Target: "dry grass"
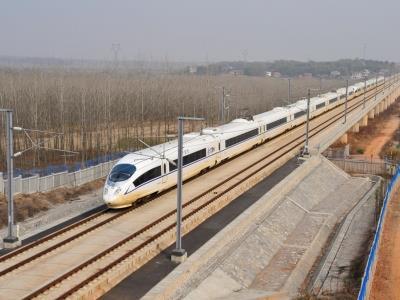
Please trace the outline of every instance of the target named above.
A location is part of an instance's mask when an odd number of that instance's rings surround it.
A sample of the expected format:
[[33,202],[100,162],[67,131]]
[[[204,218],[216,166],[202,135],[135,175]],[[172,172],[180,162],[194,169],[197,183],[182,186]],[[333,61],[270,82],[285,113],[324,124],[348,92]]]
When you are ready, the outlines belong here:
[[[38,213],[50,209],[52,206],[63,203],[67,201],[73,201],[79,198],[79,196],[86,194],[104,186],[104,179],[100,179],[75,188],[67,187],[59,188],[49,192],[45,192],[28,194],[19,194],[14,197],[16,212],[16,221],[19,222],[23,221],[28,218],[32,217]],[[4,195],[0,193],[0,227],[1,227],[7,224],[7,203]]]

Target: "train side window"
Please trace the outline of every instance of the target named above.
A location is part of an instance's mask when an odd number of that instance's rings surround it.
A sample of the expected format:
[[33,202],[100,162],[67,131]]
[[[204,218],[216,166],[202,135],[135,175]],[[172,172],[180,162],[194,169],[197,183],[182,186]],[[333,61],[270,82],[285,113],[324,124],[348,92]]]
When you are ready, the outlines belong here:
[[267,125],[267,130],[269,130],[279,126],[282,124],[287,123],[287,118],[285,117],[286,118],[282,118],[272,122],[268,124]]
[[134,184],[136,187],[141,185],[151,180],[161,176],[161,166],[158,166],[146,172],[139,177],[134,181]]
[[176,158],[173,162],[176,164],[174,165],[171,163],[169,163],[169,171],[171,172],[177,169],[177,165],[178,163]]
[[336,97],[334,98],[329,100],[329,104],[336,102],[338,99],[338,97]]
[[295,119],[300,117],[306,114],[306,111],[302,110],[300,111],[295,113],[294,116]]
[[225,146],[228,147],[232,146],[250,138],[258,135],[258,129],[255,129],[239,135],[226,140],[225,142]]
[[221,143],[219,141],[218,146],[218,151],[222,150],[221,149]]
[[205,157],[206,157],[206,149],[202,149],[187,155],[183,157],[183,164],[184,166],[193,162],[201,159]]
[[164,174],[166,174],[166,164],[162,165],[164,166]]
[[[184,166],[191,163],[206,157],[206,149],[202,149],[192,153],[185,156],[183,156],[183,166]],[[176,158],[173,162],[177,165],[176,166],[170,163],[169,164],[169,168],[170,172],[176,169],[177,169],[178,162]],[[220,148],[220,145],[219,146]]]

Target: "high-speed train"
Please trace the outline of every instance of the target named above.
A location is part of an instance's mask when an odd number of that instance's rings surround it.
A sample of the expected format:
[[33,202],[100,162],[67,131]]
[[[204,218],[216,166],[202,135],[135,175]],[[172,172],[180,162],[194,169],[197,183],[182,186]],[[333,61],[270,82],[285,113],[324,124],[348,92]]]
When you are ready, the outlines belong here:
[[[206,128],[199,132],[188,133],[183,136],[183,181],[243,152],[259,144],[263,143],[289,129],[306,121],[307,101],[303,99],[284,107],[278,107],[266,112],[253,116],[251,120],[243,119],[236,119],[224,125]],[[115,164],[107,177],[103,193],[103,199],[109,208],[120,208],[130,206],[137,200],[146,196],[158,193],[177,184],[177,139],[160,145],[128,154],[122,158]],[[346,88],[342,88],[310,99],[310,119],[344,102],[346,97]],[[369,89],[383,82],[384,78],[380,77],[366,82],[361,82],[348,87],[348,100],[364,92],[365,86]]]

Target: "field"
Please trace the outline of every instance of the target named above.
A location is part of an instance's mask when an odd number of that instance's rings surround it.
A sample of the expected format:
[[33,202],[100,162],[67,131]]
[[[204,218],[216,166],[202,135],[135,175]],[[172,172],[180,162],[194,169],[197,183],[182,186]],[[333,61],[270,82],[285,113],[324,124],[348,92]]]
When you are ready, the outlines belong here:
[[[45,166],[49,164],[70,164],[117,152],[137,149],[142,146],[137,139],[142,138],[152,145],[164,141],[166,134],[176,134],[176,119],[177,115],[202,116],[207,120],[204,124],[188,124],[187,130],[195,130],[203,126],[210,126],[218,124],[221,109],[222,87],[226,87],[229,110],[226,114],[226,121],[239,117],[262,112],[287,103],[288,95],[288,83],[287,79],[227,75],[211,76],[119,72],[105,71],[90,71],[59,69],[0,69],[0,107],[14,109],[14,126],[58,132],[64,133],[54,139],[45,134],[33,134],[33,137],[47,146],[80,152],[76,155],[63,155],[59,152],[41,150],[28,152],[15,160],[15,167],[23,169],[28,169]],[[317,88],[321,85],[319,79],[292,79],[292,101],[306,95],[307,88]],[[28,148],[30,144],[29,139],[22,133],[15,133],[15,152]],[[344,85],[342,80],[322,80],[322,90],[327,91]],[[0,133],[0,155],[5,156],[5,134],[3,129]],[[0,171],[5,169],[4,160],[0,160]]]
[[388,299],[399,299],[400,269],[400,192],[398,183],[389,202],[382,233],[377,255],[376,269],[372,280],[371,291],[369,299],[373,300]]
[[400,103],[395,103],[390,108],[373,119],[368,119],[368,127],[361,127],[359,133],[354,133],[348,132],[348,141],[351,146],[350,149],[351,154],[361,159],[374,160],[379,160],[387,157],[398,161],[400,157],[398,143],[399,140],[398,131],[400,123],[399,115],[400,111]]

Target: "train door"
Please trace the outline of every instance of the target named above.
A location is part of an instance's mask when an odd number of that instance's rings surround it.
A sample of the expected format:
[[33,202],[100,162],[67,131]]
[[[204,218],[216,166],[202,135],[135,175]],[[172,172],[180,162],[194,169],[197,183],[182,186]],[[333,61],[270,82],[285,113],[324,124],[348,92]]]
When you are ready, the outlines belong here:
[[222,158],[222,143],[220,139],[218,139],[217,142],[217,146],[216,150],[217,148],[216,159],[216,164],[220,162]]
[[163,161],[162,166],[162,175],[161,179],[162,177],[161,182],[162,184],[166,183],[168,179],[167,170],[167,163],[164,159]]

